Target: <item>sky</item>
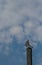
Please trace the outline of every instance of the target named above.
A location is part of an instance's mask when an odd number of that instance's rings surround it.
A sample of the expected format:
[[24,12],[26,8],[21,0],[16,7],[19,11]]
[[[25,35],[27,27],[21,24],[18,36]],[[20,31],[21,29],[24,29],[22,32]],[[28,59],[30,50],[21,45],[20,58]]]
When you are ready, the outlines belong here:
[[32,55],[33,65],[42,65],[42,0],[0,0],[0,65],[26,65],[26,49],[25,44],[26,40],[29,40],[31,45],[33,46],[33,47],[32,51],[33,49]]

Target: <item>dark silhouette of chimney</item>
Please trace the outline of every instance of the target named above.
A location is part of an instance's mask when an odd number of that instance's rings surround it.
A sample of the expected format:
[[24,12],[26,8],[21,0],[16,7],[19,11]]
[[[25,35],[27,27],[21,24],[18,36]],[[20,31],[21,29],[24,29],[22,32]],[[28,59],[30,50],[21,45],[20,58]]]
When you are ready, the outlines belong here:
[[27,58],[27,65],[32,65],[32,47],[29,42],[29,40],[27,40],[25,46],[26,46]]

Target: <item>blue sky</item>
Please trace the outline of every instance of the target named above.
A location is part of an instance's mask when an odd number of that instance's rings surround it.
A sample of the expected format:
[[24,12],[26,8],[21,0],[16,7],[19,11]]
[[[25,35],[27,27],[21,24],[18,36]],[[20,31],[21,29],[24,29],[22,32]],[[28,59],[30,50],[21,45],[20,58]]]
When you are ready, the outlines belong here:
[[26,65],[26,47],[23,45],[25,45],[25,41],[29,39],[30,41],[30,43],[33,47],[33,54],[32,52],[33,56],[33,65],[42,65],[42,0],[0,0],[0,65]]

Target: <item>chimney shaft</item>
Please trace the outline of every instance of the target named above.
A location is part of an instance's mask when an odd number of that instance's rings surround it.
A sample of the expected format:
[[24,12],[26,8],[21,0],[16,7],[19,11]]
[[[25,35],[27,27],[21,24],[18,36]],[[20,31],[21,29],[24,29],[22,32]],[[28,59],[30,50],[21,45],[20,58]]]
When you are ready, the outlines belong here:
[[27,57],[27,65],[32,65],[32,47],[29,43],[29,39],[27,42],[26,40],[26,45],[27,49],[26,47]]

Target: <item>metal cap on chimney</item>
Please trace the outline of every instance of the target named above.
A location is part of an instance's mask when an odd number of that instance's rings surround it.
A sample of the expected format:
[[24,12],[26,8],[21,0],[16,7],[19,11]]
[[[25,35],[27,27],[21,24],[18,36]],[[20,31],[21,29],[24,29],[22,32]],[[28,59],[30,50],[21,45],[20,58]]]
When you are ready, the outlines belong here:
[[27,49],[28,48],[34,48],[30,45],[29,40],[27,40],[25,45]]

